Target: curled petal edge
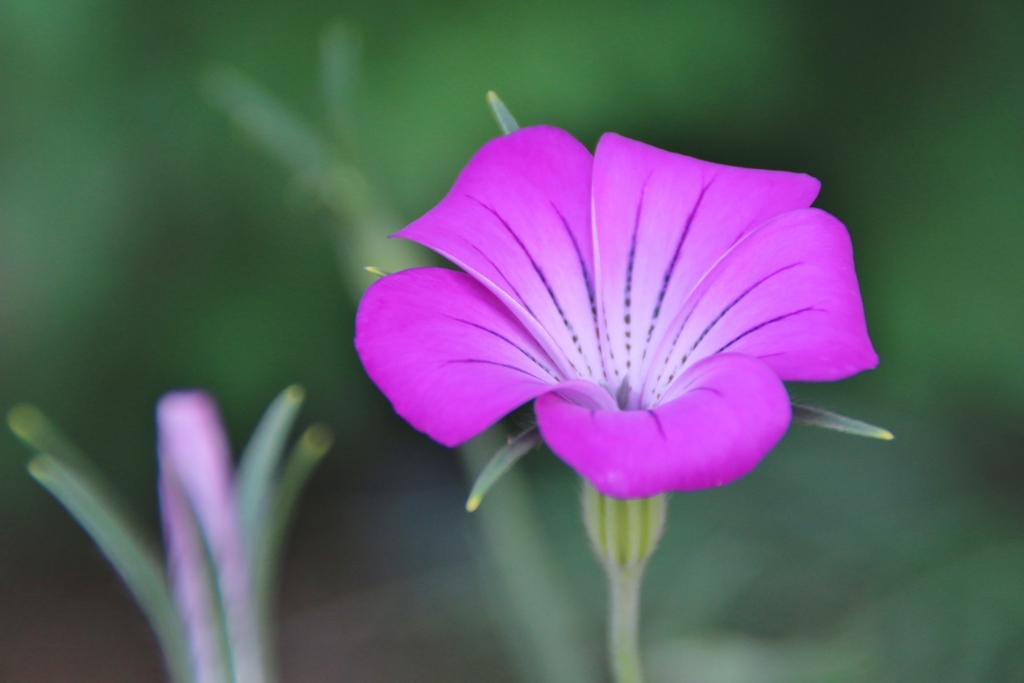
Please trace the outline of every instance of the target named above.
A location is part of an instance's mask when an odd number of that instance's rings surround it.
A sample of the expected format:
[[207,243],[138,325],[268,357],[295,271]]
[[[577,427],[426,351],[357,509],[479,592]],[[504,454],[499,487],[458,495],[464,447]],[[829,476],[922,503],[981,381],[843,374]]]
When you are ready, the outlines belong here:
[[721,486],[748,474],[783,436],[791,420],[791,410],[787,392],[779,378],[764,361],[736,354],[717,354],[694,365],[679,379],[687,387],[677,398],[649,410],[624,411],[582,405],[557,391],[538,396],[535,406],[540,432],[551,449],[603,494],[618,498],[641,498],[672,491],[689,491]]

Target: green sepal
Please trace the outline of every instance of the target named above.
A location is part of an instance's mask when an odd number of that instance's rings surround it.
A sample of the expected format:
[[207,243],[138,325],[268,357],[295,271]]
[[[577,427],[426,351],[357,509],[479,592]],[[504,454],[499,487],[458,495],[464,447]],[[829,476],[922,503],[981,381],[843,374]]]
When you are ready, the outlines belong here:
[[634,570],[642,567],[655,549],[662,535],[666,518],[667,496],[663,494],[651,497],[623,500],[601,494],[589,482],[583,481],[582,504],[585,525],[595,554],[606,567]]
[[503,133],[507,135],[519,129],[519,125],[506,106],[494,91],[487,92],[487,101],[491,109],[493,115]]
[[892,440],[895,436],[886,429],[872,425],[868,423],[825,410],[804,405],[792,404],[792,421],[798,423],[824,428],[853,435],[884,440]]
[[477,477],[472,487],[466,506],[467,511],[472,512],[478,508],[484,496],[495,483],[521,458],[541,442],[541,437],[537,427],[532,427],[518,435],[510,438],[505,446],[499,449]]

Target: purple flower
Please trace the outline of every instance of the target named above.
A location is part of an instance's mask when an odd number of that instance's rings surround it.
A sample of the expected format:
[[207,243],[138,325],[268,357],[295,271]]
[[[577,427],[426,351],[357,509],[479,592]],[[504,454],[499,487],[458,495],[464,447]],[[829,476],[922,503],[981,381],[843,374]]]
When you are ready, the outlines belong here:
[[531,127],[492,141],[474,156],[442,203],[397,234],[439,252],[466,272],[437,268],[412,269],[383,278],[367,291],[357,313],[355,345],[367,372],[406,421],[443,444],[453,446],[470,439],[516,407],[534,398],[539,430],[552,450],[599,490],[610,496],[629,498],[722,485],[747,474],[780,439],[792,419],[784,381],[831,381],[874,367],[878,360],[868,337],[847,231],[836,218],[811,206],[820,184],[808,175],[722,166],[663,151],[610,133],[603,136],[593,156],[566,132],[549,127]]

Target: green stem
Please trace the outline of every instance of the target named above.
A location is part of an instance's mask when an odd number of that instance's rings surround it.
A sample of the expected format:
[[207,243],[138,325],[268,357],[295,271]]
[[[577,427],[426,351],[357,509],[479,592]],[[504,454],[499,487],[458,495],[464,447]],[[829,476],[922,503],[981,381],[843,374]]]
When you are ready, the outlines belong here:
[[644,569],[660,538],[664,527],[667,501],[666,496],[625,500],[603,495],[588,483],[584,482],[582,494],[582,510],[586,528],[595,554],[604,567],[609,581],[608,653],[610,666],[615,683],[644,683],[640,654],[638,634],[639,628],[640,593]]
[[639,629],[640,595],[643,567],[631,570],[616,568],[609,571],[610,605],[608,628],[608,641],[610,665],[615,683],[643,683],[644,678],[640,659],[638,633]]

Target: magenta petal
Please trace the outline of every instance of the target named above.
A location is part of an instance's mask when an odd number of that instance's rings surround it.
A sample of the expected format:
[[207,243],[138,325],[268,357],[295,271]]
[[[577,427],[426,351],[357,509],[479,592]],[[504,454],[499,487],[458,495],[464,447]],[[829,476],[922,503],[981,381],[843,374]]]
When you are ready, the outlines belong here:
[[203,539],[184,491],[172,468],[161,466],[159,481],[160,506],[169,577],[178,613],[185,629],[195,683],[218,683],[226,679],[227,664],[224,660],[219,616],[215,600],[216,592],[211,584]]
[[368,375],[391,401],[397,413],[417,429],[448,446],[458,445],[484,430],[507,413],[560,382],[561,376],[550,358],[505,306],[470,275],[440,268],[423,268],[404,271],[379,280],[365,293],[357,312],[355,346]]
[[[223,605],[236,670],[254,662],[256,637],[252,610],[246,554],[236,513],[235,498],[230,449],[215,403],[207,394],[197,391],[181,391],[165,395],[157,405],[158,451],[165,505],[164,522],[167,527],[171,570],[179,604],[187,619],[196,619],[187,626],[199,630],[190,634],[197,662],[205,656],[205,645],[194,641],[206,637],[202,621],[208,618],[211,608],[197,609],[196,602],[204,592],[200,585],[208,579],[205,571],[198,570],[194,547],[203,540],[195,538],[196,531],[201,532],[213,561],[219,595]],[[187,518],[190,511],[196,524]],[[246,671],[244,677],[247,681],[251,672]]]
[[606,389],[599,385],[588,381],[580,380],[576,380],[561,383],[551,389],[556,395],[574,404],[588,409],[603,410],[619,410],[616,401]]
[[869,339],[853,261],[850,239],[844,226],[831,215],[813,208],[790,212],[764,225],[739,242],[705,279],[680,311],[657,355],[643,397],[649,403],[669,399],[665,392],[685,367],[708,355],[721,352],[738,353],[762,359],[785,381],[828,381],[844,378],[874,366],[879,362]]
[[699,280],[740,237],[766,221],[788,211],[809,206],[817,194],[820,185],[814,178],[801,174],[723,166],[668,152],[613,134],[605,134],[598,145],[594,163],[593,196],[599,272],[598,296],[602,313],[604,351],[610,381],[619,382],[628,375],[631,387],[637,389],[672,318]]
[[489,142],[470,161],[447,196],[436,207],[397,235],[423,244],[456,263],[498,296],[546,349],[566,376],[574,375],[595,381],[602,376],[594,310],[590,191],[592,156],[581,144],[564,131],[544,126],[527,128]]
[[159,465],[179,481],[191,505],[225,583],[246,590],[248,583],[246,563],[236,512],[230,448],[213,399],[200,391],[181,391],[164,395],[157,407]]
[[645,497],[669,491],[688,491],[724,485],[750,472],[785,433],[791,416],[788,395],[780,380],[764,362],[734,354],[720,354],[690,367],[681,379],[686,388],[675,399],[650,410],[594,410],[571,403],[553,392],[537,398],[536,411],[540,431],[550,448],[601,492],[617,498]]

